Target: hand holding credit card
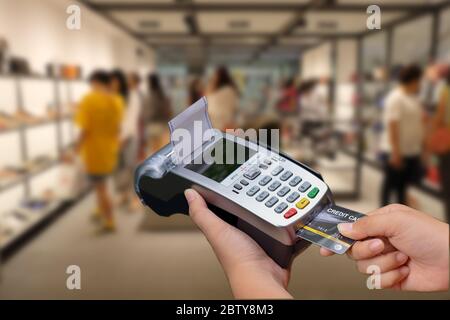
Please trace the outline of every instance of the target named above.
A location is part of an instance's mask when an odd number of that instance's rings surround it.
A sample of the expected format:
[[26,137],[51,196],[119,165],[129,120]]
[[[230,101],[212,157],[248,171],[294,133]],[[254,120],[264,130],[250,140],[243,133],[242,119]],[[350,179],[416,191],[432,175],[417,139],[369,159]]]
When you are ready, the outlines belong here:
[[339,233],[337,226],[341,223],[351,223],[356,221],[366,215],[338,206],[333,204],[322,211],[311,221],[302,228],[297,231],[297,236],[327,249],[338,254],[344,254],[351,246],[355,241],[355,240],[345,237]]

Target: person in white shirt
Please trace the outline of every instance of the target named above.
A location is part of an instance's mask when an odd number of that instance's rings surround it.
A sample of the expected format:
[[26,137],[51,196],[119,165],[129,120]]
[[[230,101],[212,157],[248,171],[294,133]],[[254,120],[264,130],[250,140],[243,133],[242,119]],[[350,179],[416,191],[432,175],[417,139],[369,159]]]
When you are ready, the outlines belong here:
[[305,82],[301,88],[300,97],[300,118],[302,123],[304,135],[310,135],[314,129],[321,128],[329,119],[329,112],[327,95],[326,90],[326,86],[317,80],[313,79]]
[[213,127],[220,130],[231,129],[235,127],[235,118],[239,102],[239,96],[237,88],[231,76],[226,68],[222,66],[217,69],[210,81],[207,91],[208,111]]
[[381,200],[381,205],[387,205],[390,201],[390,197],[392,193],[396,193],[398,203],[406,204],[406,192],[408,187],[411,183],[418,182],[421,176],[421,157],[424,141],[423,109],[420,103],[418,95],[420,88],[420,83],[422,75],[422,71],[420,67],[413,65],[403,67],[399,75],[399,85],[395,88],[391,90],[386,99],[383,114],[384,129],[381,139],[381,147],[384,170],[384,180],[382,185]]

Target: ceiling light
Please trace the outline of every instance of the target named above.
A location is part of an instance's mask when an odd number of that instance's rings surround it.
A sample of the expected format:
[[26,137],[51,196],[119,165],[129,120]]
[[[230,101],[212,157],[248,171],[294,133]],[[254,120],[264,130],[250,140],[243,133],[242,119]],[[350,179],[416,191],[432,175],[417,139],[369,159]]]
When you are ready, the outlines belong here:
[[142,20],[144,21],[139,21],[139,24],[138,22],[139,27],[147,29],[158,29],[160,26],[160,21],[156,20]]
[[319,21],[317,24],[317,28],[320,29],[325,29],[329,30],[334,29],[332,30],[337,29],[338,25],[337,21]]
[[233,29],[237,29],[241,30],[244,29],[248,29],[250,26],[250,24],[248,20],[230,20],[228,23],[229,28]]

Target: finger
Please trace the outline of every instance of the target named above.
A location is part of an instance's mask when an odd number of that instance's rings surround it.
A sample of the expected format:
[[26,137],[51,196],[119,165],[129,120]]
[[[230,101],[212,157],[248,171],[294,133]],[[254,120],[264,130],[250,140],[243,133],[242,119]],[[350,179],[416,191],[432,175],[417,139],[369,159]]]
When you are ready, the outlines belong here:
[[376,257],[369,259],[361,260],[357,262],[357,267],[359,272],[367,274],[371,274],[369,267],[374,266],[378,266],[381,273],[385,273],[392,270],[397,269],[406,263],[408,259],[408,256],[401,252],[397,251],[386,254],[380,255]]
[[385,244],[381,239],[375,238],[376,239],[371,239],[363,241],[359,241],[355,242],[348,252],[347,251],[348,256],[354,260],[362,260],[371,258],[376,256],[382,253],[385,248]]
[[215,239],[218,239],[217,235],[227,229],[230,225],[225,222],[214,214],[213,212],[209,210],[205,201],[198,192],[192,189],[186,189],[185,192],[185,196],[188,202],[189,206],[189,213],[192,219],[204,234],[213,247],[215,247],[221,244],[221,242]]
[[325,248],[321,247],[319,252],[320,252],[321,255],[325,257],[331,256],[334,255],[334,252],[331,251]]
[[385,289],[386,288],[394,288],[398,287],[399,283],[407,277],[409,273],[409,267],[405,266],[402,267],[394,270],[389,271],[385,273],[381,273],[380,278],[381,276],[380,280],[381,288]]
[[384,251],[383,249],[382,254],[390,253],[391,252],[397,251],[397,250],[390,242],[386,237],[382,237],[378,238],[381,239],[384,243]]
[[388,206],[383,208],[379,209],[380,213],[374,212],[370,215],[364,217],[353,223],[346,223],[338,225],[339,232],[343,235],[352,239],[357,240],[363,239],[369,237],[390,237],[394,235],[398,224],[399,215],[390,213],[394,208],[401,207],[399,206]]

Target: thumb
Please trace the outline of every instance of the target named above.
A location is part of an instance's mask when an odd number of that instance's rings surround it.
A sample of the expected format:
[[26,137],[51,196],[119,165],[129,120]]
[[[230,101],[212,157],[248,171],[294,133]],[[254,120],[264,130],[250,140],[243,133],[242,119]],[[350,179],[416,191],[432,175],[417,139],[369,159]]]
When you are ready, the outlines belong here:
[[225,229],[229,227],[229,225],[209,210],[205,201],[198,192],[192,189],[186,189],[185,192],[185,196],[187,201],[189,205],[189,213],[191,217],[194,222],[200,229],[204,234],[213,247],[220,246],[217,240],[217,235],[221,233]]
[[395,214],[376,214],[364,217],[353,223],[344,223],[338,225],[339,232],[343,235],[347,237],[355,240],[359,240],[364,239],[370,237],[391,237],[394,233],[396,225],[392,218],[395,218]]

